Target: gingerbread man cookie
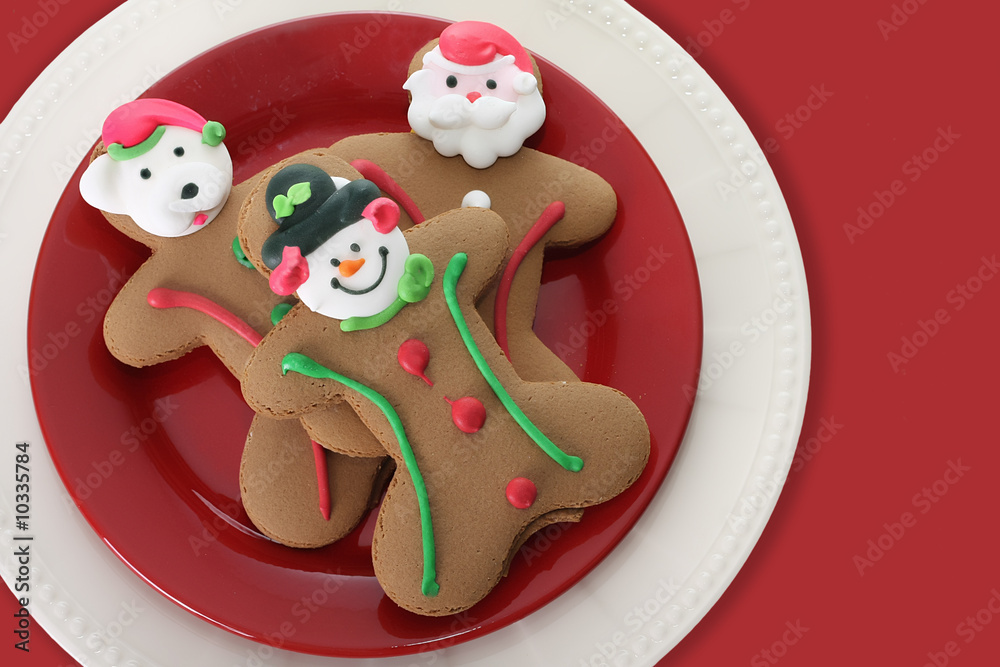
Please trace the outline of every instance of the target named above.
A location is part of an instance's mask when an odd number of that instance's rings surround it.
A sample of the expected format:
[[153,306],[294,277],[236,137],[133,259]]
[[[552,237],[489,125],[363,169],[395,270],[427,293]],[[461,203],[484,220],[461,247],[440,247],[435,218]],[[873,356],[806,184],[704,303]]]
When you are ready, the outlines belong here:
[[[201,345],[208,345],[234,375],[241,375],[246,361],[261,336],[271,328],[275,307],[289,307],[293,300],[275,295],[258,273],[246,265],[236,240],[239,206],[251,188],[246,183],[232,186],[232,163],[223,141],[226,132],[220,123],[207,121],[196,112],[169,100],[141,99],[119,107],[106,119],[102,140],[81,180],[81,193],[87,202],[103,211],[112,226],[153,250],[151,256],[122,288],[104,317],[105,344],[116,358],[137,368],[177,358]],[[242,486],[247,513],[265,534],[299,546],[325,545],[351,531],[371,506],[372,488],[386,462],[384,458],[352,459],[335,454],[313,452],[304,431],[294,422],[286,425],[256,424],[244,453]],[[299,493],[300,487],[316,488],[309,512],[293,512],[294,522],[271,500],[273,496]],[[285,452],[277,469],[265,459],[292,440],[305,441],[306,452],[295,452],[294,462],[304,457],[319,464],[318,470],[290,463],[293,459]],[[361,437],[369,437],[350,410],[340,410]],[[319,493],[319,488],[331,489],[335,499]]]
[[[520,378],[473,305],[497,274],[508,251],[507,226],[493,211],[466,207],[448,212],[401,233],[395,208],[371,182],[360,180],[318,198],[310,215],[276,215],[279,225],[253,217],[243,219],[240,232],[249,256],[262,263],[273,287],[295,290],[302,300],[268,333],[250,358],[243,380],[244,395],[255,410],[276,416],[305,415],[337,400],[347,400],[397,463],[397,470],[383,501],[373,539],[375,574],[390,597],[404,608],[425,615],[446,615],[471,607],[495,586],[523,537],[563,509],[586,507],[615,497],[639,476],[649,455],[649,433],[641,413],[629,399],[615,389],[579,382],[529,382]],[[291,164],[272,176],[286,199],[310,200],[300,183],[323,183],[314,166]]]
[[568,161],[521,146],[523,141],[542,126],[545,115],[539,70],[528,52],[508,33],[491,24],[467,20],[452,25],[414,56],[404,88],[412,95],[408,115],[413,132],[364,135],[347,138],[331,146],[333,153],[345,159],[401,203],[415,221],[458,207],[471,191],[508,224],[511,258],[496,286],[482,295],[479,310],[521,376],[529,380],[574,380],[577,376],[532,333],[545,248],[580,246],[603,235],[614,222],[618,203],[614,191],[602,177]]

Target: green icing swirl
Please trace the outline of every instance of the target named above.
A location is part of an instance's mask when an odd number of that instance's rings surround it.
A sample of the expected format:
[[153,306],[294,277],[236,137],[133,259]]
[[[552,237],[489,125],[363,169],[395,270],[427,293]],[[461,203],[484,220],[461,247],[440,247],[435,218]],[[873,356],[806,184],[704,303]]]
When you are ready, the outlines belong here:
[[299,353],[288,353],[282,360],[282,374],[293,371],[315,379],[332,379],[357,392],[377,406],[386,417],[397,439],[405,464],[410,475],[417,495],[421,526],[423,557],[423,565],[422,594],[428,597],[435,597],[441,588],[436,581],[436,551],[427,490],[412,449],[398,414],[386,398],[372,388],[329,369],[310,358]]
[[583,468],[584,462],[578,457],[566,454],[556,445],[528,418],[514,401],[493,372],[475,343],[459,306],[456,293],[458,281],[467,266],[468,258],[465,253],[456,253],[449,262],[443,278],[443,288],[447,305],[465,345],[480,372],[511,416],[532,440],[551,458],[563,468],[577,473]]

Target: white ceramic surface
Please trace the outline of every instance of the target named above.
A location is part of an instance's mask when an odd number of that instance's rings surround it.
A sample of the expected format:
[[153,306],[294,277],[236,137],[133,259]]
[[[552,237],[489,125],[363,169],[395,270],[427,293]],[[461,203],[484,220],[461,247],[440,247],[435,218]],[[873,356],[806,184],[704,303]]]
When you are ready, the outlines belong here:
[[[791,463],[804,414],[810,359],[809,310],[803,266],[792,223],[775,179],[746,124],[711,79],[679,46],[633,9],[618,0],[508,0],[487,6],[453,0],[283,0],[130,0],[84,33],[41,74],[0,127],[0,262],[7,270],[10,320],[0,336],[0,421],[13,468],[13,442],[30,442],[32,489],[31,530],[15,530],[13,474],[0,475],[0,573],[10,587],[16,574],[13,535],[32,535],[31,610],[39,624],[84,665],[389,665],[654,665],[706,614],[738,572],[767,522]],[[386,10],[499,23],[527,46],[565,69],[608,103],[646,147],[673,192],[691,237],[703,292],[705,330],[703,372],[689,429],[665,483],[637,525],[607,559],[566,594],[520,622],[485,637],[433,653],[382,660],[349,661],[288,653],[229,634],[170,602],[123,564],[89,527],[66,494],[44,447],[26,379],[26,320],[32,271],[47,221],[71,174],[97,137],[105,114],[179,65],[215,44],[274,22],[342,10]],[[637,90],[643,90],[643,105],[634,105]]]

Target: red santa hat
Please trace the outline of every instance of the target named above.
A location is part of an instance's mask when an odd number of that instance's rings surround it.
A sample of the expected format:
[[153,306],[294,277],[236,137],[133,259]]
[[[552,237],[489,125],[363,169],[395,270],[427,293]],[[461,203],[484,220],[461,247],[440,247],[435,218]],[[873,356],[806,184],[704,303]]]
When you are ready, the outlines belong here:
[[425,56],[425,63],[430,61],[450,71],[466,75],[487,74],[512,62],[521,72],[514,80],[514,88],[521,95],[529,94],[537,88],[537,81],[533,75],[533,63],[526,49],[510,34],[496,25],[479,21],[465,21],[452,24],[442,31],[438,46]]
[[217,121],[208,121],[199,114],[184,105],[164,99],[148,98],[133,101],[120,106],[111,112],[103,125],[102,138],[110,156],[117,161],[127,160],[146,153],[156,145],[168,125],[194,130],[202,134],[202,142],[211,146],[218,146],[225,137],[225,128]]

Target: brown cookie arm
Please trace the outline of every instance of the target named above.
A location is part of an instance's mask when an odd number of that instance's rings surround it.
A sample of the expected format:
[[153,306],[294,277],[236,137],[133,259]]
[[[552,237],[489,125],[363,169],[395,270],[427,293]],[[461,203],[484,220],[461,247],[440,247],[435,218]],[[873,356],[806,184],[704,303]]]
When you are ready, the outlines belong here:
[[272,331],[266,335],[254,351],[246,365],[242,380],[242,388],[246,401],[255,411],[281,418],[297,416],[311,412],[333,402],[339,389],[337,383],[327,380],[316,380],[297,373],[282,374],[282,360],[289,352],[298,352],[309,355],[311,350],[303,341],[321,341],[325,339],[326,331],[338,325],[336,321],[317,315],[300,303],[290,310]]

